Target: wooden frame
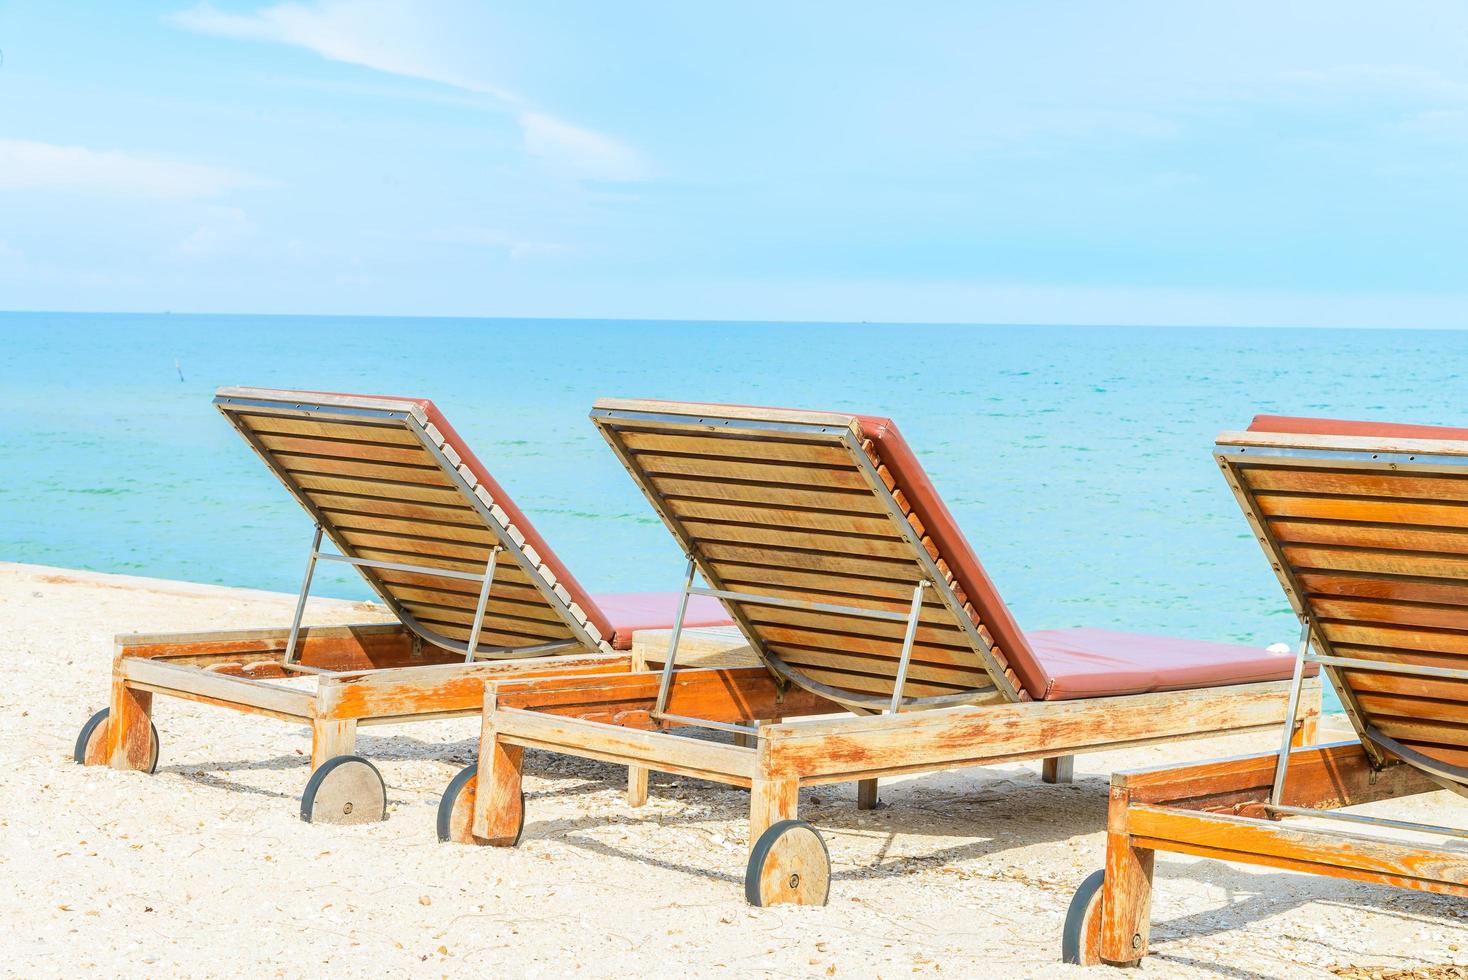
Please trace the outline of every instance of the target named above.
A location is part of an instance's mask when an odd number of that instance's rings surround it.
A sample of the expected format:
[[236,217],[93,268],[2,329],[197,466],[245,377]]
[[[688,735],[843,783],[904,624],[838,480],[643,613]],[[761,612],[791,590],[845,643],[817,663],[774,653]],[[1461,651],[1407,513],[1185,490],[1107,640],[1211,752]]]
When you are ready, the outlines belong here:
[[[749,839],[752,851],[768,830],[797,819],[800,786],[855,781],[872,788],[880,777],[1060,756],[1278,728],[1285,715],[1290,684],[1281,682],[1081,700],[937,708],[917,713],[831,718],[842,707],[802,688],[780,683],[763,666],[725,669],[684,668],[674,671],[666,712],[726,723],[759,723],[752,747],[681,737],[653,718],[660,676],[648,671],[528,680],[503,679],[487,685],[476,784],[463,796],[472,809],[453,838],[458,842],[513,846],[524,820],[521,765],[524,748],[534,748],[629,766],[635,774],[651,769],[750,789]],[[1319,680],[1306,680],[1296,730],[1297,742],[1313,741],[1319,714]],[[748,867],[745,882],[762,870]]]
[[[499,678],[562,675],[593,671],[602,675],[630,669],[629,655],[599,653],[465,663],[461,654],[425,645],[401,623],[306,627],[299,632],[296,661],[287,666],[283,660],[289,634],[287,629],[258,629],[154,635],[132,634],[118,636],[111,683],[110,712],[105,734],[81,761],[121,769],[148,769],[150,764],[150,721],[154,695],[164,695],[301,724],[312,728],[312,772],[331,758],[353,754],[357,726],[426,720],[479,713],[486,683]],[[315,690],[272,683],[284,678],[315,680]]]
[[[1077,962],[1123,964],[1137,963],[1147,952],[1154,856],[1158,850],[1468,897],[1468,856],[1418,843],[1405,843],[1299,824],[1298,818],[1272,819],[1268,799],[1279,757],[1276,752],[1177,766],[1117,773],[1112,777],[1104,878],[1083,908],[1073,903],[1071,922],[1077,933]],[[1439,786],[1420,771],[1398,762],[1379,768],[1358,741],[1349,741],[1292,750],[1283,802],[1289,806],[1323,811],[1438,790]]]

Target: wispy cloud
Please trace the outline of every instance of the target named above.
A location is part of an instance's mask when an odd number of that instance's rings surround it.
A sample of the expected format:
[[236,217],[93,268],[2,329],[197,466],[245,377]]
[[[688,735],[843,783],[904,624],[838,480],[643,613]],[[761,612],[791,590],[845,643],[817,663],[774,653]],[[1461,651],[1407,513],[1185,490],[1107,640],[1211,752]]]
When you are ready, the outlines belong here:
[[211,207],[197,227],[178,244],[178,252],[186,257],[197,258],[213,256],[232,251],[256,234],[257,226],[243,209],[232,207]]
[[654,171],[639,151],[618,140],[543,112],[522,96],[475,73],[456,68],[439,50],[441,37],[433,28],[434,12],[421,3],[408,0],[318,0],[314,3],[285,1],[240,14],[221,11],[206,2],[168,16],[170,22],[183,29],[214,36],[283,44],[303,48],[330,60],[352,64],[395,75],[429,81],[486,97],[496,108],[512,116],[521,129],[524,149],[559,174],[582,178],[617,181],[645,180]]
[[462,227],[439,228],[423,236],[426,241],[436,244],[446,244],[464,247],[489,249],[501,251],[510,258],[517,261],[563,254],[572,250],[562,243],[527,240],[492,228]]
[[260,180],[235,170],[115,151],[24,140],[0,139],[0,190],[62,190],[106,194],[127,194],[167,198],[213,198],[231,189],[262,184]]

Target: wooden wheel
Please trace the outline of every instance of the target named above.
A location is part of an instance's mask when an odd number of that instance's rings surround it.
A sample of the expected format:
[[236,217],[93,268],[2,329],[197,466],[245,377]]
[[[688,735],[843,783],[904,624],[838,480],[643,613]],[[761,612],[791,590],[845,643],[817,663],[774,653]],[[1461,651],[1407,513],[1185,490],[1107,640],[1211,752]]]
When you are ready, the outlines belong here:
[[746,871],[745,886],[746,899],[752,905],[760,907],[779,904],[824,905],[828,902],[831,871],[828,851],[818,831],[809,823],[799,820],[786,820],[775,823],[764,832],[752,848]]
[[[110,760],[105,756],[106,748],[107,723],[110,713],[110,708],[104,708],[92,716],[84,725],[79,734],[74,750],[74,762],[85,765],[108,765]],[[151,774],[155,772],[158,765],[160,741],[156,727],[150,721],[151,749],[149,766],[145,771]]]
[[348,755],[331,758],[314,771],[302,795],[301,818],[308,823],[357,824],[381,821],[386,818],[386,796],[385,785],[376,767],[360,756]]
[[1100,937],[1101,909],[1104,880],[1104,870],[1097,870],[1087,877],[1078,888],[1071,901],[1065,920],[1062,937],[1062,961],[1069,964],[1096,965],[1101,964],[1100,949]]
[[511,841],[494,841],[474,835],[472,831],[473,808],[476,799],[478,766],[477,761],[461,770],[446,787],[439,804],[437,820],[437,831],[440,842],[517,847],[523,834],[525,813],[525,803],[523,790],[520,795],[519,816],[515,835]]

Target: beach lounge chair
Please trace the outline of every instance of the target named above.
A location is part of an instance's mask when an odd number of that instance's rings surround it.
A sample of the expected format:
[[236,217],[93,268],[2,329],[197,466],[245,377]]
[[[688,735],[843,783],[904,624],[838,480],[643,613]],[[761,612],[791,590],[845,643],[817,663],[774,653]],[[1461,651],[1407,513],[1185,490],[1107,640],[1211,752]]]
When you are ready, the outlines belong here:
[[1419,832],[1451,838],[1468,838],[1468,832],[1340,810],[1444,788],[1468,794],[1468,429],[1260,416],[1246,430],[1218,436],[1215,458],[1301,622],[1294,685],[1305,671],[1323,668],[1360,740],[1291,750],[1285,737],[1278,752],[1113,775],[1105,865],[1085,881],[1072,901],[1064,932],[1063,957],[1070,962],[1134,964],[1147,953],[1154,855],[1161,850],[1468,897],[1468,848],[1450,850],[1414,839],[1348,832],[1348,828]]
[[[675,669],[676,625],[663,672],[496,682],[487,687],[479,762],[443,799],[455,841],[513,845],[523,824],[520,763],[526,746],[751,788],[746,896],[752,904],[825,902],[830,866],[818,831],[796,818],[799,786],[858,781],[858,806],[875,806],[878,777],[1029,759],[1045,759],[1048,780],[1066,779],[1073,754],[1277,726],[1285,714],[1292,658],[1259,648],[1086,629],[1021,632],[909,447],[891,421],[848,414],[604,399],[590,415],[687,555],[683,594],[723,601],[763,665],[736,669]],[[754,748],[668,734],[677,726],[756,736]],[[1295,737],[1310,739],[1318,709],[1318,681],[1306,682]],[[805,715],[849,716],[791,721]]]
[[[354,752],[357,726],[480,712],[484,679],[509,675],[628,670],[632,630],[671,624],[680,599],[677,593],[588,595],[430,401],[425,400],[250,388],[221,388],[214,403],[317,523],[294,616],[288,628],[118,637],[109,706],[87,721],[75,746],[76,762],[150,771],[156,768],[159,742],[149,718],[155,693],[306,723],[312,730],[312,773],[301,801],[304,820],[341,823],[383,819],[386,793],[377,768]],[[398,623],[309,628],[301,622],[315,567],[319,561],[355,566]],[[692,614],[711,624],[731,622],[717,600],[705,600]],[[279,682],[286,678],[315,681],[315,690]],[[322,550],[324,536],[337,550]]]

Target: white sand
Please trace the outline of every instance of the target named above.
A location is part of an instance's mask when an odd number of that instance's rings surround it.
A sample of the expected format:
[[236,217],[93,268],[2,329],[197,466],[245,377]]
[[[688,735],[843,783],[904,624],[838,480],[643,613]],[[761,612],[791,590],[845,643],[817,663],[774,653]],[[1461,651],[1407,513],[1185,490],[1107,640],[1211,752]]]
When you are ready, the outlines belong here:
[[[433,818],[441,789],[474,752],[477,718],[366,729],[359,749],[378,763],[389,785],[390,818],[382,824],[342,828],[306,825],[297,815],[310,749],[305,728],[159,697],[154,705],[163,751],[156,776],[76,766],[70,756],[79,725],[105,702],[114,633],[268,626],[289,622],[291,596],[0,564],[0,623],[12,672],[0,698],[0,921],[5,929],[0,969],[17,976],[400,975],[726,974],[839,976],[1120,974],[1058,965],[1060,926],[1073,888],[1100,863],[1108,770],[1267,748],[1268,738],[1236,738],[1156,750],[1080,757],[1075,785],[1045,786],[1033,764],[921,776],[883,786],[884,808],[866,815],[854,809],[854,786],[818,787],[801,794],[801,812],[825,833],[837,871],[829,907],[750,909],[741,898],[748,797],[739,791],[654,774],[651,804],[633,811],[622,801],[623,772],[610,766],[533,753],[526,759],[528,812],[524,843],[514,851],[437,844]],[[1464,975],[1442,964],[1468,964],[1468,903],[1381,887],[1159,855],[1149,975],[1323,976],[1361,966],[1436,976]],[[1391,813],[1442,823],[1466,823],[1463,802],[1442,793],[1389,805]],[[307,621],[344,622],[375,618],[356,603],[320,602]]]

